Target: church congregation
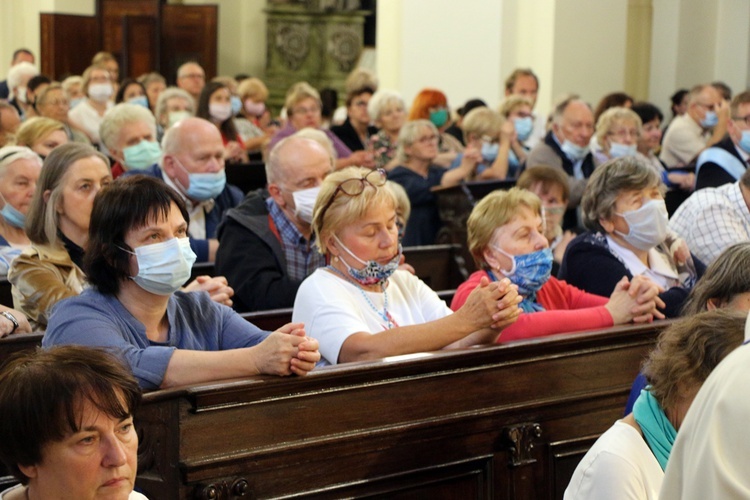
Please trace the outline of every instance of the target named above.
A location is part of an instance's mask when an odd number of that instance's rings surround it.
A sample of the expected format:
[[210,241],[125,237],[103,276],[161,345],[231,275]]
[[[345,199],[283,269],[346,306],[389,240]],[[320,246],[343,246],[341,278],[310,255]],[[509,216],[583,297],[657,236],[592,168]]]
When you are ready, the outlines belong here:
[[[173,74],[122,74],[115,54],[99,51],[80,74],[45,74],[37,53],[18,47],[0,86],[0,274],[13,299],[0,305],[0,343],[34,332],[41,335],[41,348],[0,359],[1,459],[17,484],[0,493],[0,500],[51,498],[50,493],[74,487],[64,472],[80,474],[79,497],[145,498],[136,486],[138,409],[144,393],[264,375],[274,379],[312,378],[351,365],[438,352],[444,355],[584,335],[593,330],[658,326],[659,334],[637,376],[627,413],[594,437],[561,486],[565,500],[688,498],[688,491],[700,491],[704,498],[750,498],[750,480],[736,469],[724,467],[721,446],[734,447],[721,423],[738,426],[750,413],[723,381],[745,380],[750,297],[750,113],[750,90],[732,89],[722,82],[687,81],[674,94],[669,112],[614,88],[593,103],[574,93],[559,96],[545,115],[536,103],[543,81],[533,68],[519,67],[506,75],[498,103],[477,98],[456,104],[437,80],[407,101],[399,90],[382,86],[375,71],[357,66],[347,75],[339,110],[329,109],[331,88],[301,80],[283,89],[262,76],[210,74],[199,59],[184,61]],[[449,272],[419,260],[449,250]],[[742,438],[725,460],[748,458],[750,445]],[[252,174],[263,181],[235,186],[231,179]],[[15,438],[11,418],[24,419]],[[45,403],[40,395],[62,391]]]

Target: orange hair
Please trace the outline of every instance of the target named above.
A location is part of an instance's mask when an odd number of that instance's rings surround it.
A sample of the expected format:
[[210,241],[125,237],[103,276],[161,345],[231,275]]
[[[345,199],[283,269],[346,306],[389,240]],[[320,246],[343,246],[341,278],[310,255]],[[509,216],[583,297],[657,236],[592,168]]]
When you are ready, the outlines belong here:
[[447,107],[447,98],[441,91],[427,88],[429,89],[423,89],[415,98],[412,104],[408,119],[411,121],[415,120],[424,119],[429,120],[429,108]]

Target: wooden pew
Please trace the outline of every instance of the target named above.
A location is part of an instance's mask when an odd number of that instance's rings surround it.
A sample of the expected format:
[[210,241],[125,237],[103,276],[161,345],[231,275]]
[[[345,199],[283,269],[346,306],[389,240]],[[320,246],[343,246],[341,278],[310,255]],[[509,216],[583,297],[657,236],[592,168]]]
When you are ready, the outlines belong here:
[[8,307],[13,307],[13,300],[11,291],[12,287],[11,283],[7,279],[4,275],[0,280],[0,304],[4,305]]
[[228,184],[234,185],[241,189],[244,194],[265,187],[267,183],[264,161],[256,161],[245,164],[234,164],[226,163],[225,170]]
[[150,498],[327,498],[375,496],[392,498],[484,498],[542,499],[560,498],[576,465],[595,439],[621,416],[629,389],[643,359],[665,323],[517,342],[506,345],[418,355],[318,369],[306,377],[259,377],[147,393],[136,420],[140,438],[138,487]]
[[468,274],[460,245],[442,244],[444,245],[435,245],[411,247],[404,247],[403,252],[407,263],[413,266],[418,277],[434,290],[444,290],[455,289],[468,278]]

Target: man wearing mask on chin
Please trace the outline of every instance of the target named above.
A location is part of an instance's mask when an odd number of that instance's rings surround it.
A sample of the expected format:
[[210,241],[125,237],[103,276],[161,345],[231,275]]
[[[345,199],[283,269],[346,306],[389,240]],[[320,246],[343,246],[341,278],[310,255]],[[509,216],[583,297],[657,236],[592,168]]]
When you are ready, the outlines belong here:
[[729,118],[729,105],[712,85],[707,84],[694,87],[688,95],[688,109],[686,113],[677,117],[671,122],[664,135],[660,158],[669,169],[684,167],[693,161],[701,151],[718,143],[726,135]]
[[303,280],[319,267],[325,266],[325,258],[315,249],[311,226],[314,205],[323,179],[333,170],[334,160],[324,147],[313,140],[293,135],[280,141],[271,151],[266,164],[267,189],[249,193],[237,208],[229,210],[217,234],[221,243],[216,260],[216,272],[227,277],[230,286],[235,290],[234,305],[239,312],[289,307],[293,305],[297,291]]
[[109,156],[116,161],[111,168],[114,179],[127,172],[134,173],[143,173],[159,177],[160,173],[159,163],[162,155],[161,148],[156,139],[156,122],[150,111],[142,106],[134,104],[122,103],[115,106],[105,113],[99,131],[102,141],[109,150]]
[[196,253],[198,262],[214,262],[219,245],[216,237],[218,225],[226,211],[238,205],[242,199],[242,193],[237,187],[226,184],[224,148],[220,132],[210,121],[190,116],[167,130],[162,142],[163,148],[162,168],[144,172],[163,178],[164,182],[177,191],[185,200],[190,217],[189,232],[191,249]]
[[532,149],[527,157],[526,168],[542,165],[546,165],[562,168],[568,176],[570,187],[570,195],[568,205],[563,224],[564,230],[579,226],[576,211],[579,205],[588,180],[596,166],[594,159],[590,151],[589,144],[594,132],[594,125],[593,114],[589,105],[575,96],[571,96],[560,103],[554,108],[552,129],[548,132],[543,141],[538,144]]

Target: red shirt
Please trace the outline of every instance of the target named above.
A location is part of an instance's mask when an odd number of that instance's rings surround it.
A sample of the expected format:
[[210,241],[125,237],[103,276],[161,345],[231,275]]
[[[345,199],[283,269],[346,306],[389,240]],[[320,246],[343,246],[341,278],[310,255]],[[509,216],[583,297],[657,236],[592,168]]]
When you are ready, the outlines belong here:
[[[521,314],[516,322],[504,329],[499,337],[498,342],[545,336],[560,333],[568,333],[605,328],[613,326],[613,320],[605,305],[610,299],[585,292],[554,277],[550,278],[537,293],[537,302],[544,307],[545,311]],[[469,295],[480,282],[482,277],[490,278],[486,271],[477,271],[470,276],[468,280],[459,286],[450,307],[455,311],[464,304]]]

